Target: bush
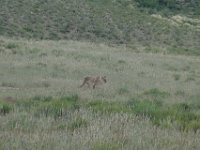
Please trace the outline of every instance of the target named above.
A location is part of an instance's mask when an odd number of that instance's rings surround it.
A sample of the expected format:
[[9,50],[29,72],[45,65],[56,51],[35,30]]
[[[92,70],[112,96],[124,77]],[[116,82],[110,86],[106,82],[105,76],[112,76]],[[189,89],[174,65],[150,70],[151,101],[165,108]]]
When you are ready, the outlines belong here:
[[196,2],[195,1],[195,0],[192,2],[180,2],[176,0],[135,0],[138,2],[139,6],[139,7],[143,7],[151,9],[154,9],[158,11],[163,11],[163,13],[166,9],[170,9],[167,11],[172,11],[172,13],[174,13],[181,10],[181,9],[187,12],[187,11],[192,11],[190,10],[188,8],[188,6],[193,6],[194,9],[192,10],[194,12],[198,12],[196,8],[194,7],[193,3],[194,3],[198,3],[197,0],[196,1]]
[[1,102],[0,103],[0,114],[3,114],[4,115],[8,113],[12,110],[12,106],[8,104]]
[[191,110],[191,106],[189,104],[185,103],[178,103],[180,104],[175,104],[173,105],[174,109],[177,109],[177,111],[185,112],[186,111],[190,111]]
[[9,43],[4,47],[8,49],[13,49],[18,48],[18,45],[14,43]]
[[137,0],[137,2],[138,2],[140,7],[144,7],[153,8],[159,8],[159,0]]
[[200,130],[200,121],[193,121],[187,125],[186,130],[193,130],[194,132],[198,132],[196,131]]

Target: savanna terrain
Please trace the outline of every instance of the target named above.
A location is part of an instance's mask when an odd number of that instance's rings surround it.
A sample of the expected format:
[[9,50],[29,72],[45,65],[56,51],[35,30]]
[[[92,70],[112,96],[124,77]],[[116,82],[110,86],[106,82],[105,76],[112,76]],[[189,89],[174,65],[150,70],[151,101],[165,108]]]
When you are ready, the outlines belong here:
[[[134,0],[130,1],[112,0],[105,1],[87,0],[65,0],[28,1],[22,0],[18,1],[2,0],[0,4],[0,107],[0,149],[5,150],[19,149],[42,150],[80,149],[87,150],[130,150],[196,150],[200,149],[200,57],[200,31],[199,2],[195,0],[189,1],[174,1],[166,0],[162,3],[156,0],[147,2]],[[90,89],[86,86],[81,88],[84,77],[89,75],[94,76],[99,75],[107,77],[107,84],[97,85],[96,89]]]

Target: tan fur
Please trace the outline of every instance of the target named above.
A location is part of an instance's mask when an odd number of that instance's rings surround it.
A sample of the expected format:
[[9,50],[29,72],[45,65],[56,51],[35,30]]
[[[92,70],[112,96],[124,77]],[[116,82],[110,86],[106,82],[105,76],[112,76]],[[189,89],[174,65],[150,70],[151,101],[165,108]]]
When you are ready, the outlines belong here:
[[95,90],[96,85],[106,83],[107,82],[106,77],[107,76],[95,76],[97,77],[86,76],[83,81],[83,82],[80,87],[84,87],[82,86],[87,85],[89,89],[92,85],[93,90],[94,88]]

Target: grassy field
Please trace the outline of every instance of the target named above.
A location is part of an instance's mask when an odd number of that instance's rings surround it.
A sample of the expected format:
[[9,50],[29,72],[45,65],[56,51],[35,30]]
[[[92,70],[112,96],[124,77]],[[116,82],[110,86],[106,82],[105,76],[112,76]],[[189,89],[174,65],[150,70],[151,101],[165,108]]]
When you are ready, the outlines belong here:
[[[86,150],[200,150],[200,57],[200,35],[199,0],[110,0],[20,0],[16,1],[10,0],[0,0],[0,150]],[[97,86],[94,90],[86,87],[80,88],[84,78],[89,75],[94,76],[99,75],[107,77],[107,83]]]
[[[88,42],[81,42],[66,40],[55,41],[43,40],[42,41],[19,39],[11,39],[0,37],[0,149],[4,150],[19,149],[46,149],[50,150],[61,149],[83,149],[102,150],[135,149],[140,150],[147,149],[158,150],[162,149],[197,150],[200,148],[200,136],[199,132],[200,126],[200,85],[200,60],[198,56],[175,55],[170,53],[163,48],[159,53],[149,53],[144,49],[131,49],[121,46],[110,47],[103,44],[96,44]],[[79,88],[85,75],[106,75],[108,81],[106,84],[99,86],[94,90],[86,88]]]

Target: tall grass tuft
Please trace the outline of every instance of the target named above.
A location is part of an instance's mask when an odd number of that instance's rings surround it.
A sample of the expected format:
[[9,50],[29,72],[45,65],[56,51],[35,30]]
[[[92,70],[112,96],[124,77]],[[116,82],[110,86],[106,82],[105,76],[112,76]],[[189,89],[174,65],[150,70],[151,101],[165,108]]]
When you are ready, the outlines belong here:
[[9,113],[9,112],[13,110],[13,106],[7,103],[1,102],[0,100],[0,114],[5,115]]

